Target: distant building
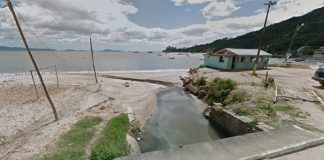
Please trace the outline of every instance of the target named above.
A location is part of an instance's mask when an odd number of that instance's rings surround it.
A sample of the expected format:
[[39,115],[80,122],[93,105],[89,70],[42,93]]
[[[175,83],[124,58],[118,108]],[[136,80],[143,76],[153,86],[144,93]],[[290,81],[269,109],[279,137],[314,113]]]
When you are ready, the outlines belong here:
[[[256,61],[257,49],[242,49],[226,48],[216,52],[211,52],[204,55],[204,66],[217,69],[230,70],[243,70],[252,69],[255,62]],[[261,50],[260,53],[260,57],[258,65],[258,68],[261,69],[266,68],[269,62],[269,59],[272,55],[268,53]]]

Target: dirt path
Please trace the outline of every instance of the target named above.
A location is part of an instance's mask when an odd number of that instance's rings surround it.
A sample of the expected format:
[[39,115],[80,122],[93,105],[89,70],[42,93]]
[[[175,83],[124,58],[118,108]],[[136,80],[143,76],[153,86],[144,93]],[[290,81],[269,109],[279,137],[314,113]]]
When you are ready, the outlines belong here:
[[95,144],[102,135],[102,132],[106,125],[109,120],[110,119],[106,119],[103,121],[97,126],[96,127],[95,129],[96,131],[93,137],[86,147],[85,148],[85,157],[84,155],[85,160],[90,160],[91,153],[91,149],[93,148]]

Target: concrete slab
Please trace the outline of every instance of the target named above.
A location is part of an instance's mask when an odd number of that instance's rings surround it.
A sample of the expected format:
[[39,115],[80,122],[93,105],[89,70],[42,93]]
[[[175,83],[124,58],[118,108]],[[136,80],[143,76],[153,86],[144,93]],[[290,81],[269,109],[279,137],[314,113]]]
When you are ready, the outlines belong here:
[[272,159],[274,160],[307,160],[305,159],[312,160],[323,160],[324,158],[324,145],[323,145],[307,149],[302,151],[287,155],[280,157]]
[[183,146],[183,148],[178,148],[151,152],[133,156],[117,158],[117,160],[167,160],[206,160],[234,160],[238,159],[243,160],[249,160],[269,158],[277,157],[319,145],[324,144],[324,135],[307,131],[294,126],[285,128],[284,128],[250,134],[219,140],[195,144]]

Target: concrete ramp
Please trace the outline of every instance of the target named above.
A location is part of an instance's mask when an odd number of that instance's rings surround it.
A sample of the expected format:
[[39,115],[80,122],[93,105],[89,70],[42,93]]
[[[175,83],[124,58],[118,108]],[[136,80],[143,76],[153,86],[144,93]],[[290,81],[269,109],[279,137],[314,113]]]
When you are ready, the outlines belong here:
[[307,131],[295,126],[291,127],[271,130],[270,131],[254,133],[241,136],[234,137],[213,141],[194,144],[190,145],[186,145],[181,148],[179,148],[157,151],[132,156],[117,158],[117,160],[251,160],[271,158],[277,157],[302,150],[311,147],[313,147],[324,144],[324,135],[319,134]]

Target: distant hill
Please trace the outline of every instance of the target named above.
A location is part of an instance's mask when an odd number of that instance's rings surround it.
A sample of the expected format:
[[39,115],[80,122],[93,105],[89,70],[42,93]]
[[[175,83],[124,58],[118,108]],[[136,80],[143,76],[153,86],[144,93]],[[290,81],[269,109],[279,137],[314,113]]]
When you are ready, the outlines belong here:
[[[324,7],[311,12],[305,15],[298,17],[294,17],[276,24],[271,25],[267,27],[265,39],[263,45],[263,49],[271,53],[276,53],[281,54],[286,52],[289,46],[290,42],[295,30],[297,25],[304,23],[305,25],[298,33],[294,43],[292,49],[295,50],[303,46],[310,46],[315,49],[321,47],[319,46],[324,46]],[[257,31],[252,32],[233,38],[227,38],[216,40],[210,43],[198,45],[192,47],[184,48],[179,48],[168,46],[163,52],[204,52],[214,50],[216,51],[225,48],[257,48],[258,46],[260,34],[261,29]]]
[[101,52],[123,52],[120,50],[116,50],[106,49]]
[[[0,46],[0,51],[26,51],[26,49],[24,48],[18,47],[14,47]],[[48,49],[36,48],[31,48],[32,51],[57,51],[53,49]]]

